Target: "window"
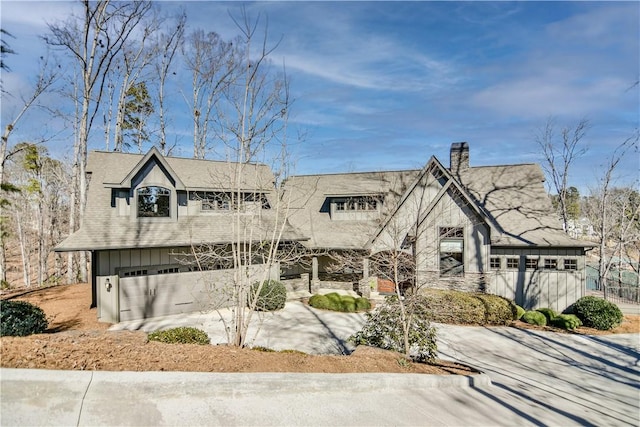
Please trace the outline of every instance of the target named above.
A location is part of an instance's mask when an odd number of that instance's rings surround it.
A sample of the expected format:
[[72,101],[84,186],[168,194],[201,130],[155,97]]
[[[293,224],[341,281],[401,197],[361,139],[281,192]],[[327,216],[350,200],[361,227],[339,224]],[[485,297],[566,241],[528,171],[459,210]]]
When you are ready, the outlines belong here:
[[490,260],[490,268],[493,269],[500,269],[501,267],[501,259],[498,257],[491,257]]
[[507,258],[507,268],[510,269],[518,269],[519,267],[519,258],[515,257],[517,258],[511,257],[513,258]]
[[[228,211],[237,207],[238,194],[230,192],[216,192],[194,191],[189,194],[190,201],[201,201],[200,207],[201,211]],[[269,203],[264,193],[240,193],[241,207],[249,203],[260,203],[261,209],[270,209]]]
[[464,275],[464,232],[462,227],[442,227],[440,230],[440,276],[460,276]]
[[124,272],[122,276],[125,277],[134,277],[138,276],[147,275],[148,274],[148,270],[144,269],[138,269],[140,270],[136,270],[128,271]]
[[564,270],[577,270],[577,259],[565,259],[564,258],[563,263]]
[[549,259],[549,258],[544,260],[544,269],[556,270],[558,266],[558,260],[556,259]]
[[335,211],[376,211],[378,208],[378,201],[375,197],[367,196],[358,196],[342,199],[335,199],[332,201],[335,205]]
[[138,217],[170,217],[170,197],[171,191],[166,188],[155,186],[150,186],[137,189]]
[[538,269],[538,259],[536,258],[527,258],[526,261],[526,269],[529,269],[534,270]]

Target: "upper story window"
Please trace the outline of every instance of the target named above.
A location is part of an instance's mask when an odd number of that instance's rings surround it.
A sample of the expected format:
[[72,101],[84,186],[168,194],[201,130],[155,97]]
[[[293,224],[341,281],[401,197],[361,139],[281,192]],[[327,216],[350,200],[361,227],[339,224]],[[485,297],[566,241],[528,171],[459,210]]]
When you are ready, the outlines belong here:
[[146,187],[142,187],[137,190],[137,195],[138,217],[170,217],[171,207],[170,201],[171,191],[167,188],[156,186],[148,186]]
[[464,229],[461,227],[441,227],[439,231],[440,237],[440,276],[464,276]]
[[222,192],[215,192],[195,191],[190,193],[189,198],[193,201],[201,201],[201,211],[228,211],[232,209],[236,210],[238,206],[258,205],[263,209],[271,209],[265,193],[244,193]]
[[378,201],[375,197],[367,196],[356,196],[343,199],[334,199],[333,203],[335,204],[335,210],[340,211],[376,211],[378,208]]

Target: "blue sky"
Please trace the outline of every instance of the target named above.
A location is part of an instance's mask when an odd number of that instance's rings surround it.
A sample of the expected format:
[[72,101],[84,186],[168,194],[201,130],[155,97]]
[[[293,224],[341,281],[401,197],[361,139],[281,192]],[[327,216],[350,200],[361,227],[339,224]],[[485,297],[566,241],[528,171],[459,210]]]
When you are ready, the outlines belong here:
[[[569,181],[584,193],[595,184],[607,156],[639,127],[640,87],[632,87],[640,76],[640,2],[258,2],[245,4],[250,14],[268,17],[271,40],[283,37],[273,62],[286,64],[295,101],[290,123],[307,135],[305,141],[293,147],[297,174],[420,168],[433,154],[448,166],[448,150],[451,142],[466,141],[470,144],[472,166],[536,162],[541,160],[533,135],[553,115],[558,127],[572,126],[585,117],[592,124],[584,141],[590,151],[575,164]],[[5,89],[17,94],[29,79],[44,48],[37,36],[46,33],[45,23],[64,18],[74,6],[67,2],[13,2],[3,0],[0,6],[2,28],[11,32],[16,38],[7,40],[18,53],[7,58],[13,72],[3,74]],[[230,38],[238,33],[228,13],[238,14],[239,2],[185,2],[189,29],[200,28]],[[190,123],[179,118],[186,114],[184,104],[176,105],[173,137],[182,145],[182,155],[191,156]],[[637,151],[626,157],[618,172],[619,184],[637,179],[640,162]],[[16,138],[37,139],[46,129],[52,131],[60,126],[54,122],[33,128],[29,119],[16,132]],[[71,152],[70,138],[63,132],[49,142],[51,152],[62,154]],[[2,97],[3,123],[14,109],[12,98]],[[176,8],[178,3],[163,1],[158,4],[166,13]],[[102,132],[96,133],[92,148],[103,149]]]

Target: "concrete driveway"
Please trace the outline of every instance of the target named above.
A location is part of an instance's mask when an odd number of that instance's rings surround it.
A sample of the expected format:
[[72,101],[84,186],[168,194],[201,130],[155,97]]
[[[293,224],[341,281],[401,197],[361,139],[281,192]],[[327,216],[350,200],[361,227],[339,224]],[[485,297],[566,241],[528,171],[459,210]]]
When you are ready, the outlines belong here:
[[636,334],[593,336],[585,336],[498,327],[466,327],[443,325],[439,329],[438,347],[442,358],[460,361],[479,368],[490,377],[493,385],[490,390],[479,391],[492,400],[492,406],[507,409],[521,418],[520,424],[543,425],[555,425],[640,426],[640,336]]
[[[75,372],[0,369],[0,425],[188,425],[219,426],[271,425],[312,426],[342,425],[455,426],[565,426],[569,425],[640,426],[640,344],[638,335],[583,336],[539,332],[503,327],[490,328],[439,325],[439,356],[474,366],[487,373],[478,379],[402,374],[230,374],[163,372]],[[361,327],[362,316],[317,311],[298,303],[287,303],[286,309],[266,319],[254,344],[281,349],[286,348],[312,352],[347,352],[346,338]],[[198,316],[181,316],[117,325],[121,328],[147,330],[188,324],[202,327],[212,336],[225,335],[221,321]]]

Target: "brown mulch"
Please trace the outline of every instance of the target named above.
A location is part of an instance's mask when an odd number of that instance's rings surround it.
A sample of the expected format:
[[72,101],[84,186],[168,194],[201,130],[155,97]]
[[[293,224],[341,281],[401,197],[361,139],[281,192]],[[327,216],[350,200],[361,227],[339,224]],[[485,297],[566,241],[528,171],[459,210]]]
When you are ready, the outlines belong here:
[[[269,352],[229,346],[165,344],[147,340],[147,333],[136,331],[107,331],[110,324],[97,322],[96,308],[90,309],[91,289],[87,284],[77,284],[4,294],[1,299],[10,298],[34,303],[44,310],[49,320],[49,328],[46,333],[24,337],[0,337],[0,363],[1,367],[77,370],[142,371],[252,372],[346,373],[381,372],[393,373],[456,374],[468,375],[476,373],[470,368],[449,362],[439,361],[435,366],[408,362],[398,353],[362,346],[349,356],[325,355],[310,355],[298,352]],[[625,316],[625,321],[620,327],[605,333],[623,333],[640,332],[640,316]],[[520,322],[514,322],[514,327],[564,332],[556,328],[536,327]],[[585,328],[571,333],[600,334],[604,332]]]
[[96,308],[90,309],[91,289],[87,284],[61,286],[3,295],[2,299],[9,298],[31,302],[44,310],[49,320],[49,328],[46,333],[24,337],[0,337],[1,367],[77,370],[142,371],[254,372],[342,373],[383,372],[395,373],[454,374],[475,374],[472,369],[464,366],[442,361],[435,365],[420,364],[408,362],[398,353],[368,347],[360,346],[350,356],[324,355],[310,355],[299,352],[269,352],[229,346],[165,344],[148,340],[146,333],[138,331],[107,331],[110,324],[97,322]]

